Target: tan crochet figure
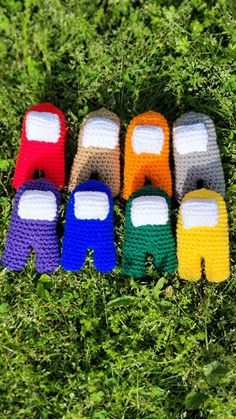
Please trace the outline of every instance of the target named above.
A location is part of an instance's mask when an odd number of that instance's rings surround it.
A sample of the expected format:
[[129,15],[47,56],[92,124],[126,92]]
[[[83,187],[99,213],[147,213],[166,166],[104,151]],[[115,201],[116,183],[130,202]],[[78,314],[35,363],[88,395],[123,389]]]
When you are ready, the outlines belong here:
[[119,143],[120,121],[117,115],[103,108],[97,111],[92,112],[85,117],[81,126],[78,141],[78,147],[71,171],[69,185],[69,190],[71,191],[80,183],[90,179],[91,175],[94,174],[98,175],[99,180],[106,184],[112,191],[112,196],[118,195],[120,190],[120,148]]

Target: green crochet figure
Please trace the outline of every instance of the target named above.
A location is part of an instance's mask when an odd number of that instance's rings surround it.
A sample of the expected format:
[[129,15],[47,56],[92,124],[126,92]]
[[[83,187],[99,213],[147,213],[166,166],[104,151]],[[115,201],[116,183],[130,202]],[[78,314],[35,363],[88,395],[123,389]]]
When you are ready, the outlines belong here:
[[147,254],[153,255],[155,267],[163,272],[172,273],[177,269],[177,260],[175,252],[175,244],[171,228],[170,215],[170,199],[165,191],[159,188],[148,185],[132,193],[127,203],[125,219],[125,235],[122,259],[122,271],[125,275],[139,278],[145,275],[145,265]]

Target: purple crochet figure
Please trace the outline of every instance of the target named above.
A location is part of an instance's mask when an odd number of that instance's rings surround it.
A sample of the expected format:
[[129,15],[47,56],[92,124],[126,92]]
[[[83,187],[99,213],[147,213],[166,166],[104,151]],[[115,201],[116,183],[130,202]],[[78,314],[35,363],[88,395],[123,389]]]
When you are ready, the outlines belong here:
[[49,273],[55,271],[59,264],[59,245],[56,231],[56,227],[60,202],[60,195],[55,186],[50,182],[45,179],[35,179],[24,183],[17,191],[15,198],[11,219],[4,252],[2,258],[2,265],[11,270],[18,271],[22,270],[25,266],[31,250],[34,249],[36,256],[36,270],[40,273]]

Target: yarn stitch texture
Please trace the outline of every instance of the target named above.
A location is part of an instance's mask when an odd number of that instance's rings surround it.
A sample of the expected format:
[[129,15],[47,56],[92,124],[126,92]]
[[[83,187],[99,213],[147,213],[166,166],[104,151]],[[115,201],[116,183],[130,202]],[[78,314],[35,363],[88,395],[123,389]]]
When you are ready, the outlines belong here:
[[[173,235],[171,228],[170,213],[171,203],[167,193],[161,189],[148,185],[143,188],[133,193],[127,202],[125,217],[125,234],[122,258],[122,273],[128,276],[139,277],[145,276],[145,265],[147,254],[153,255],[155,267],[163,272],[173,273],[177,267],[177,261],[175,251],[175,245]],[[155,218],[160,218],[158,222],[164,224],[151,224],[150,207],[150,203],[144,201],[144,205],[138,215],[138,220],[142,220],[146,218],[146,224],[135,227],[132,221],[132,207],[134,200],[139,197],[163,197],[166,204],[166,213],[159,212],[158,217],[153,209],[152,213]],[[165,221],[162,220],[166,217]]]
[[[179,203],[185,194],[198,188],[198,182],[202,181],[201,187],[215,191],[219,193],[224,197],[225,195],[225,183],[223,169],[217,142],[216,133],[214,123],[209,116],[200,113],[190,112],[183,115],[175,121],[173,132],[173,149],[175,169],[175,191],[176,199]],[[205,146],[203,141],[206,141]]]
[[[23,122],[21,141],[20,148],[18,155],[13,181],[14,188],[17,189],[26,181],[33,179],[35,170],[43,171],[46,179],[53,183],[59,188],[65,187],[65,162],[64,153],[66,134],[66,122],[63,113],[56,107],[49,103],[44,103],[31,107],[26,113]],[[55,124],[50,124],[51,121]]]
[[[177,228],[177,252],[179,267],[179,276],[183,279],[191,281],[196,281],[200,279],[202,275],[201,261],[204,257],[206,278],[210,281],[215,282],[220,282],[225,280],[230,276],[229,255],[229,243],[226,205],[221,195],[217,192],[208,190],[203,188],[186,194],[181,203],[179,210]],[[187,207],[186,203],[191,203]]]
[[[78,271],[83,267],[88,249],[93,249],[93,253],[94,265],[97,270],[105,273],[110,271],[116,266],[116,253],[114,241],[113,208],[113,203],[110,189],[106,185],[99,181],[95,180],[90,180],[77,186],[72,193],[67,206],[66,215],[65,231],[63,241],[61,265],[65,270],[74,271]],[[92,206],[90,200],[91,192],[100,192],[102,197],[107,198],[107,213],[102,212],[103,208],[99,213],[100,204],[96,194]],[[101,213],[103,219],[98,219]],[[79,192],[83,192],[82,196]],[[92,218],[93,216],[97,219]]]
[[[169,128],[167,120],[162,114],[152,111],[148,111],[137,116],[132,119],[128,127],[125,142],[125,154],[123,198],[127,200],[133,192],[145,185],[145,178],[151,181],[152,185],[164,189],[170,197],[172,194],[172,182],[169,164]],[[164,133],[163,144],[159,153],[159,154],[151,152],[151,146],[148,147],[148,152],[142,151],[137,154],[134,150],[132,142],[132,138],[135,128],[140,126],[143,127],[159,127]],[[138,140],[137,146],[139,149],[139,142],[145,141],[144,135],[140,134],[140,138]],[[152,143],[153,148],[155,148],[155,139]],[[149,141],[147,137],[147,146]]]
[[[96,174],[101,182],[105,183],[112,190],[112,196],[118,195],[120,190],[120,148],[119,141],[120,121],[117,115],[103,108],[97,111],[92,112],[85,117],[81,126],[78,141],[78,149],[73,164],[70,177],[69,186],[69,190],[71,191],[80,183],[89,180],[93,174]],[[85,148],[83,141],[86,130],[87,133],[88,125],[94,121],[96,129],[93,134],[90,130],[90,141]],[[117,143],[113,145],[112,142],[112,125],[117,127]]]
[[[36,258],[36,270],[40,273],[49,273],[55,271],[59,265],[59,245],[56,231],[56,227],[60,202],[60,195],[55,186],[51,183],[44,179],[36,179],[25,183],[18,189],[16,194],[4,251],[2,257],[1,263],[10,270],[19,271],[25,267],[29,255],[32,249],[34,249]],[[47,193],[43,202],[40,193],[42,191]],[[25,196],[27,199],[25,204]],[[40,206],[41,201],[42,207]]]

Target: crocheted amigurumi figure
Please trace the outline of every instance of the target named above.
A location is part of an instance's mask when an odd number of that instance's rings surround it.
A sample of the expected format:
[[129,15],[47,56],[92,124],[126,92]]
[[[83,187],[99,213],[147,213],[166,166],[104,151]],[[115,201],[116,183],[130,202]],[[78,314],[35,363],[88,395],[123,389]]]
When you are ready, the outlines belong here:
[[126,200],[135,191],[145,185],[145,177],[151,182],[153,186],[157,186],[163,189],[171,196],[172,194],[172,185],[171,174],[169,164],[169,128],[168,123],[164,116],[159,113],[152,111],[148,111],[133,118],[128,127],[125,142],[125,152],[124,183],[123,196]]
[[80,130],[78,142],[78,149],[73,164],[70,177],[69,186],[69,190],[72,191],[76,186],[78,184],[84,181],[89,180],[92,174],[96,174],[98,176],[99,180],[106,184],[112,191],[112,196],[118,195],[120,190],[120,148],[119,143],[120,121],[117,115],[103,108],[97,111],[92,112],[85,117],[82,123]]
[[111,271],[116,266],[116,252],[114,242],[113,209],[113,203],[110,189],[104,184],[96,180],[90,180],[77,186],[72,193],[67,206],[66,217],[65,230],[63,242],[61,265],[65,270],[74,271],[78,271],[83,267],[88,249],[95,251],[93,255],[95,268],[103,273]]
[[65,187],[65,162],[64,153],[66,133],[66,123],[63,113],[56,107],[49,103],[44,103],[31,107],[26,113],[24,119],[21,139],[21,143],[16,165],[13,181],[13,186],[17,189],[27,180],[33,179],[35,170],[44,171],[44,177],[53,183],[59,188]]
[[8,233],[1,263],[8,269],[18,271],[24,268],[31,250],[34,249],[36,256],[36,270],[40,273],[53,272],[59,265],[59,245],[56,231],[56,227],[60,202],[60,195],[55,186],[51,183],[44,179],[36,179],[25,183],[18,189],[16,194]]
[[145,265],[147,254],[153,255],[155,267],[163,272],[173,273],[177,267],[177,261],[175,251],[175,244],[171,228],[170,213],[170,199],[165,191],[147,184],[147,186],[133,193],[129,199],[126,206],[125,223],[125,235],[122,259],[122,272],[126,275],[136,277],[142,277],[145,273]]
[[177,252],[179,267],[179,276],[183,279],[193,281],[200,280],[202,271],[201,266],[201,259],[204,258],[206,276],[209,281],[218,282],[222,281],[228,278],[230,273],[229,264],[229,244],[226,205],[221,195],[216,192],[204,189],[200,189],[186,194],[181,203],[179,211],[177,229]]
[[175,169],[175,189],[176,199],[180,202],[183,197],[186,193],[196,189],[202,187],[219,192],[224,198],[225,192],[225,184],[223,170],[219,151],[217,143],[215,128],[213,121],[206,115],[200,113],[190,112],[183,115],[175,121],[173,132],[173,145]]

